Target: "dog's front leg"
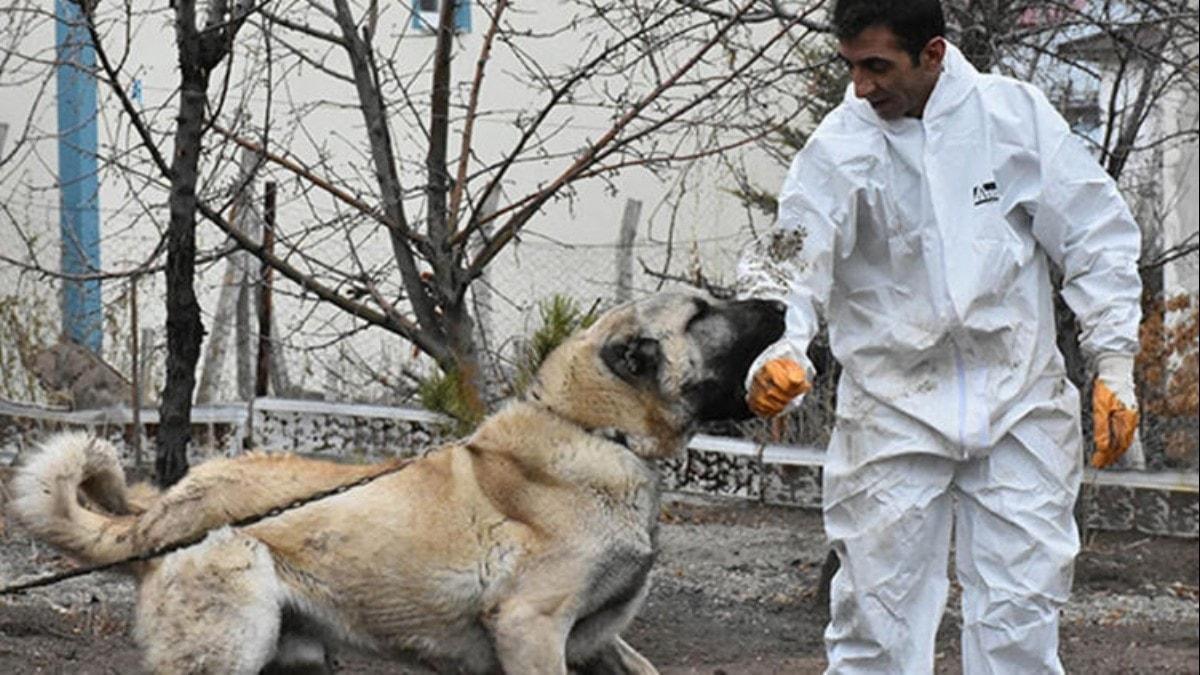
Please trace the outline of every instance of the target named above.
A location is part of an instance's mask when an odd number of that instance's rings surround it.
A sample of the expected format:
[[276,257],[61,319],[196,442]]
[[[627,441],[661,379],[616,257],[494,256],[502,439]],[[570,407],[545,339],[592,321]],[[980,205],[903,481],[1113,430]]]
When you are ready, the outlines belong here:
[[566,675],[567,671],[565,652],[565,645],[570,623],[562,611],[563,602],[556,602],[519,600],[506,603],[496,610],[490,623],[497,654],[504,672],[510,675]]

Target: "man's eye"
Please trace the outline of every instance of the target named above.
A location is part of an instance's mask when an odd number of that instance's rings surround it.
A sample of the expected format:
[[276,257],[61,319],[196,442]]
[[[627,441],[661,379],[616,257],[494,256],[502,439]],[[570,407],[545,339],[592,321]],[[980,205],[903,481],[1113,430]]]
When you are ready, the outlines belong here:
[[889,66],[888,62],[880,60],[870,60],[864,64],[867,69],[872,72],[878,74],[884,73],[888,70]]

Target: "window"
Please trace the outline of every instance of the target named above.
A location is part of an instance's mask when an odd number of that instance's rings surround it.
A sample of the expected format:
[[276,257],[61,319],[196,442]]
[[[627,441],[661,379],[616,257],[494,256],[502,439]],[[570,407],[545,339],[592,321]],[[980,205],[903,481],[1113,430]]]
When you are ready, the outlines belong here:
[[[442,0],[413,0],[412,28],[427,33],[435,32],[438,22],[438,15]],[[461,33],[470,32],[471,26],[470,0],[456,0],[454,23],[455,31]]]

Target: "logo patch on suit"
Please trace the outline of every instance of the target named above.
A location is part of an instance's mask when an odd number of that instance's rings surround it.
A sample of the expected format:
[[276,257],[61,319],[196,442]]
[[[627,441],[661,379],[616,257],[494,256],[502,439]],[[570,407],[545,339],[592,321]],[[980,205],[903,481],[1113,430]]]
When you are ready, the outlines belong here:
[[999,192],[995,181],[989,181],[976,186],[972,190],[974,205],[977,206],[991,202],[998,201],[999,197]]

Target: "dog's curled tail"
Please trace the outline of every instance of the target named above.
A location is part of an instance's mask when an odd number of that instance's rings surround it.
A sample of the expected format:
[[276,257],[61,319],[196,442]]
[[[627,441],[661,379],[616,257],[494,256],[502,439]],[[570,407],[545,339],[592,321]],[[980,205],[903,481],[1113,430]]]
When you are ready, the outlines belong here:
[[[11,483],[12,498],[9,507],[18,520],[37,538],[87,562],[106,563],[120,560],[135,553],[133,532],[137,517],[131,514],[125,477],[116,449],[108,442],[83,433],[68,432],[53,436],[42,444],[40,450],[18,470]],[[80,495],[96,507],[90,508],[81,504]]]

